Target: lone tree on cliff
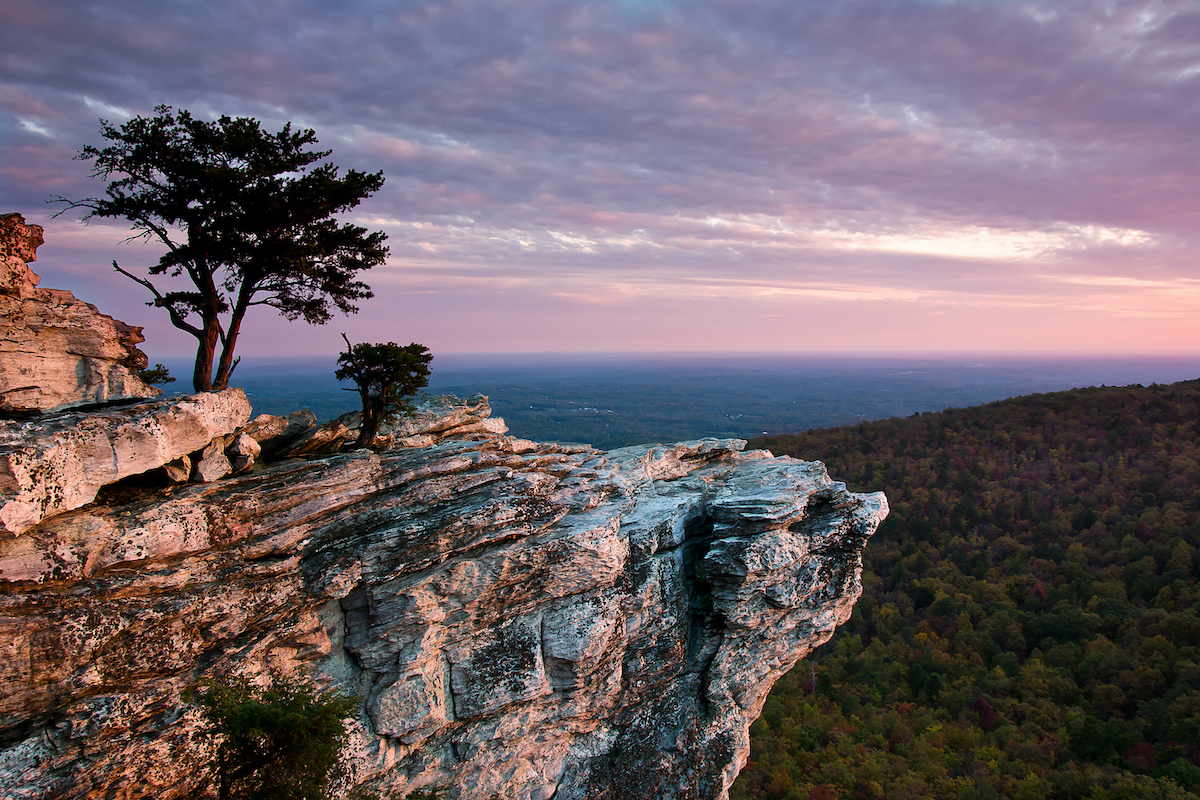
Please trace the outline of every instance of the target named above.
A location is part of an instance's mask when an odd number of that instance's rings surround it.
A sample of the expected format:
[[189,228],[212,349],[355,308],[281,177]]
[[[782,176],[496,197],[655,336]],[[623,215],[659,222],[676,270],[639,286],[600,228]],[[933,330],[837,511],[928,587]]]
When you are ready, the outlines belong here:
[[393,342],[382,344],[361,343],[352,345],[343,332],[342,336],[347,345],[347,351],[340,354],[335,377],[339,380],[354,380],[362,401],[362,416],[357,446],[370,446],[377,435],[381,423],[388,417],[406,408],[408,399],[428,384],[429,366],[433,357],[424,346],[414,343],[402,347]]
[[[383,263],[387,255],[386,234],[338,222],[332,216],[353,208],[383,185],[382,173],[348,172],[339,178],[337,166],[327,163],[308,169],[332,152],[304,149],[318,141],[312,129],[293,131],[290,122],[278,133],[263,132],[257,119],[221,117],[213,123],[195,119],[186,111],[159,105],[153,118],[135,117],[117,128],[101,119],[101,135],[113,144],[102,149],[85,145],[77,158],[95,161],[92,177],[115,178],[106,188],[107,197],[73,201],[57,197],[69,207],[90,209],[82,221],[97,217],[124,217],[132,223],[135,239],[158,239],[168,250],[148,271],[150,276],[185,276],[195,290],[161,292],[149,278],[137,276],[112,261],[115,269],[151,291],[151,305],[166,309],[174,326],[196,337],[198,344],[192,380],[197,391],[224,389],[237,362],[233,356],[243,318],[252,306],[271,306],[288,319],[323,325],[331,318],[331,305],[346,314],[358,311],[353,302],[374,296],[368,286],[355,278],[358,271]],[[215,374],[212,365],[220,347]]]

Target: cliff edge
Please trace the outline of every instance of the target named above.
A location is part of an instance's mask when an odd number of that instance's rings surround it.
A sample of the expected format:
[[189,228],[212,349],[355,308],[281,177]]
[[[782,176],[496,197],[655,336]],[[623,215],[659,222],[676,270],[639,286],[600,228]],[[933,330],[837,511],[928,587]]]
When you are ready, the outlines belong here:
[[513,439],[478,396],[467,403],[444,400],[424,410],[424,427],[400,431],[417,445],[286,460],[221,480],[100,493],[95,502],[45,518],[18,534],[0,532],[0,784],[9,798],[183,798],[201,787],[210,747],[189,694],[205,682],[243,677],[260,684],[309,678],[363,698],[355,729],[353,773],[356,784],[401,792],[440,784],[455,798],[723,798],[748,753],[748,730],[774,681],[848,618],[860,592],[861,548],[887,512],[884,496],[851,494],[818,463],[743,451],[741,440],[708,440],[606,451]]
[[[261,686],[309,681],[359,698],[347,764],[350,783],[388,797],[438,785],[459,800],[722,800],[749,753],[749,729],[774,681],[845,621],[861,591],[861,550],[888,510],[883,494],[852,494],[818,463],[743,451],[745,441],[716,439],[603,451],[511,438],[484,398],[434,398],[383,431],[381,451],[353,449],[355,413],[318,427],[311,412],[249,418],[250,406],[240,389],[144,402],[159,391],[138,381],[140,329],[113,320],[65,292],[38,289],[32,262],[42,232],[16,215],[0,216],[0,765],[2,798],[186,798],[216,796],[209,769],[213,750],[193,698],[204,685],[244,679]],[[124,405],[68,409],[120,399]]]

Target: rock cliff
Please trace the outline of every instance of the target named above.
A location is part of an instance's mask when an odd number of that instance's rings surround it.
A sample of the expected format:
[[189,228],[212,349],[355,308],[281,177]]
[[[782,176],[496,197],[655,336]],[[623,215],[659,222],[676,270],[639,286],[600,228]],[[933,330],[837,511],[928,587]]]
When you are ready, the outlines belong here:
[[[884,496],[851,494],[818,464],[741,450],[743,441],[709,440],[608,451],[516,440],[477,397],[468,403],[445,402],[392,431],[395,447],[284,460],[218,481],[101,491],[94,502],[0,532],[0,784],[9,798],[187,797],[202,781],[209,746],[188,693],[204,682],[244,677],[261,684],[310,678],[361,697],[352,764],[356,784],[406,793],[421,786],[447,785],[451,797],[477,799],[723,798],[748,753],[748,731],[772,683],[847,618],[860,592],[861,548],[888,510]],[[264,451],[288,422],[262,418],[220,440],[226,453],[249,437]]]
[[147,366],[146,356],[135,346],[144,340],[139,327],[130,326],[98,312],[94,306],[79,300],[67,291],[38,288],[39,278],[26,264],[36,260],[36,249],[44,242],[40,225],[26,225],[20,214],[0,215],[0,410],[0,414],[14,416],[122,399],[156,397],[161,391],[140,381],[137,372]]

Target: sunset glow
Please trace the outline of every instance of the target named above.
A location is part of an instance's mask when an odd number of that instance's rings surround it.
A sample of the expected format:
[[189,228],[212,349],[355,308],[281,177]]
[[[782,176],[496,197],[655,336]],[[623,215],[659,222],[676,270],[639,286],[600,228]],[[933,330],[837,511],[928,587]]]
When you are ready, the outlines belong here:
[[9,0],[0,13],[0,212],[18,211],[47,230],[36,268],[47,287],[63,288],[146,331],[150,357],[185,353],[190,342],[108,265],[149,266],[159,253],[113,222],[83,226],[45,203],[51,194],[79,198],[104,192],[75,153],[98,139],[98,117],[118,123],[165,103],[209,119],[221,113],[313,128],[341,167],[384,171],[385,188],[361,206],[355,221],[390,234],[390,263],[366,276],[376,293],[355,318],[312,329],[261,314],[248,320],[245,354],[336,352],[344,328],[361,340],[421,341],[434,352],[652,351],[939,351],[1200,353],[1200,8],[1189,2],[848,1],[569,2],[565,0],[444,0],[395,4],[214,1],[200,6],[166,6],[153,0],[80,6]]

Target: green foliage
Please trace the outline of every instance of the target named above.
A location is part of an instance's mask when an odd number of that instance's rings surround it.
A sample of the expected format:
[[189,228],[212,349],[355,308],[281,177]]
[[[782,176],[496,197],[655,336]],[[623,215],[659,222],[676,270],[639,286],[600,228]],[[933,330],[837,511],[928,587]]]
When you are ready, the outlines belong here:
[[776,684],[752,730],[752,757],[733,788],[732,798],[888,797],[1051,798],[1200,797],[1200,464],[1200,385],[1193,382],[1168,386],[1087,389],[1019,398],[978,407],[756,440],[751,445],[823,462],[857,491],[886,491],[892,511],[864,552],[863,593],[850,620],[831,640]]
[[344,719],[355,710],[356,701],[333,692],[316,693],[311,686],[254,689],[243,682],[230,686],[210,686],[200,697],[208,735],[218,739],[215,768],[220,800],[324,800],[331,797],[331,782],[337,777],[340,751],[348,739]]
[[[195,119],[186,111],[159,105],[153,118],[134,117],[117,128],[102,119],[100,135],[113,144],[102,149],[85,145],[78,158],[95,161],[92,176],[110,180],[105,196],[75,202],[59,197],[70,208],[88,208],[86,217],[124,217],[133,225],[134,238],[157,239],[168,249],[148,275],[185,276],[188,289],[161,292],[151,280],[134,274],[113,263],[114,268],[152,292],[150,305],[166,309],[173,325],[195,337],[198,343],[193,379],[196,391],[225,388],[236,362],[233,355],[243,318],[251,306],[268,305],[289,319],[322,325],[331,318],[330,304],[346,314],[357,310],[354,301],[373,296],[368,286],[355,278],[356,272],[384,262],[388,251],[384,233],[334,221],[333,215],[353,208],[383,185],[382,174],[350,170],[341,178],[334,164],[312,166],[331,152],[305,149],[318,141],[312,129],[293,131],[290,123],[274,134],[261,130],[258,120],[223,116],[213,123]],[[214,375],[213,362],[219,344],[222,352]]]
[[169,370],[161,363],[157,363],[154,368],[141,370],[137,373],[140,380],[148,384],[162,384],[173,383],[176,379],[169,374]]
[[374,441],[381,423],[389,417],[407,408],[407,401],[428,384],[429,366],[433,357],[424,346],[414,343],[402,347],[393,342],[382,344],[361,343],[352,345],[343,332],[348,349],[337,357],[339,366],[334,376],[339,380],[354,380],[362,402],[362,417],[357,445],[368,446]]

